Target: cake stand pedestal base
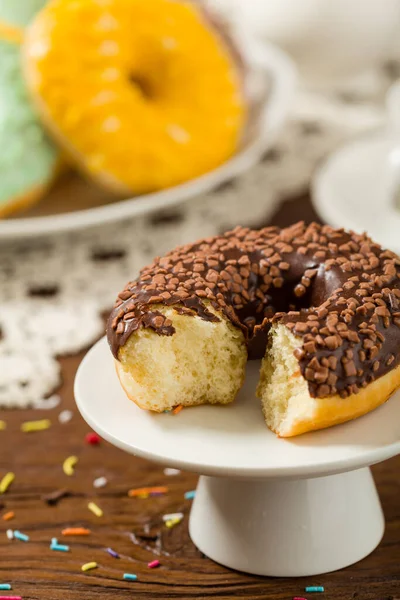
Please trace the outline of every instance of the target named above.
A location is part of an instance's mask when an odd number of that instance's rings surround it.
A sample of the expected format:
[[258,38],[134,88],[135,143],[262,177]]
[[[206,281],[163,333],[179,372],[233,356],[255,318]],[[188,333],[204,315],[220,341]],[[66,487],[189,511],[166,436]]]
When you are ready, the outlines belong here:
[[336,570],[351,565],[371,553],[381,540],[384,530],[384,519],[377,491],[369,467],[358,470],[314,479],[245,481],[237,479],[201,476],[199,482],[190,517],[189,531],[193,542],[205,555],[224,566],[254,574],[272,576],[311,576]]

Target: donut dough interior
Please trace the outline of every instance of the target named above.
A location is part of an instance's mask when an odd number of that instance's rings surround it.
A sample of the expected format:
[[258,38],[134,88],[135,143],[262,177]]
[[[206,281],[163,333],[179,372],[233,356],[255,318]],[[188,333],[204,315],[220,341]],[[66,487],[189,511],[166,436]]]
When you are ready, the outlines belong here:
[[[189,406],[207,403],[217,403],[226,404],[232,402],[244,382],[247,354],[243,333],[231,324],[229,320],[218,314],[222,321],[216,322],[206,321],[197,316],[193,317],[179,314],[173,309],[158,304],[156,309],[171,320],[176,331],[173,336],[160,336],[149,328],[142,328],[130,337],[119,353],[120,361],[116,361],[116,368],[122,384],[129,397],[142,408],[160,412],[171,409],[176,405]],[[209,310],[216,313],[212,307],[208,306]]]
[[[219,322],[206,321],[197,316],[180,315],[171,307],[156,304],[154,308],[171,320],[176,331],[172,336],[160,336],[152,328],[141,328],[133,334],[119,352],[119,360],[115,362],[118,377],[129,398],[135,401],[141,408],[158,412],[170,410],[176,405],[189,406],[211,403],[227,404],[233,401],[244,382],[246,365],[248,357],[244,336],[241,330],[233,326],[227,318],[208,304],[207,308],[220,318]],[[261,367],[257,395],[260,399],[266,423],[270,429],[282,437],[290,437],[312,430],[320,429],[344,422],[367,413],[383,403],[400,384],[400,367],[396,368],[373,382],[365,389],[344,399],[337,395],[324,398],[315,398],[310,395],[307,382],[301,375],[298,361],[292,352],[301,345],[301,338],[293,335],[285,325],[274,324],[269,333],[269,343]]]

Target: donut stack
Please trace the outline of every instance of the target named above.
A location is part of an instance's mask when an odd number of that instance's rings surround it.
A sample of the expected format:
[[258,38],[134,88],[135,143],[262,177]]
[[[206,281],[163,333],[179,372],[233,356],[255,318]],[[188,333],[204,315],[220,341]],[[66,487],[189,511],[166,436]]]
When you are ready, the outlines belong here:
[[8,161],[13,161],[14,167],[8,171],[10,182],[1,177],[4,194],[0,187],[0,217],[38,199],[53,178],[61,151],[69,162],[113,194],[127,196],[152,192],[178,185],[218,167],[236,151],[242,135],[246,116],[241,67],[234,46],[197,4],[186,0],[73,0],[17,0],[12,3],[0,3],[0,88],[8,94],[10,131],[5,131],[3,149],[12,147],[12,152],[5,152],[3,172],[7,175]]

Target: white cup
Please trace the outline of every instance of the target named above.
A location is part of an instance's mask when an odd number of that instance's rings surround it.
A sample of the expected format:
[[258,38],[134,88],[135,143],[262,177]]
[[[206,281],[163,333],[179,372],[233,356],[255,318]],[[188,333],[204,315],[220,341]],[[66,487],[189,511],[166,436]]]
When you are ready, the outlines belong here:
[[386,57],[398,36],[400,21],[400,0],[207,0],[209,4],[219,10],[237,27],[243,28],[255,35],[276,43],[289,52],[296,61],[302,75],[307,81],[324,82],[347,79],[370,69]]

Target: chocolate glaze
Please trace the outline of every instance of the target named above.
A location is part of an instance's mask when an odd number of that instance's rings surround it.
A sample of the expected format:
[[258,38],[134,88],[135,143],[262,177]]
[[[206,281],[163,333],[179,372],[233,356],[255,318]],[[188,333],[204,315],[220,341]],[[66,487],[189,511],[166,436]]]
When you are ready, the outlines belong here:
[[400,364],[400,260],[394,253],[384,250],[366,236],[314,224],[299,223],[287,229],[270,227],[257,231],[239,228],[220,236],[177,248],[142,270],[137,280],[129,283],[119,295],[107,325],[108,340],[115,357],[133,332],[142,327],[150,327],[160,335],[174,335],[173,323],[158,310],[159,305],[172,306],[177,312],[215,322],[220,320],[207,307],[212,306],[244,332],[250,358],[263,357],[266,348],[268,331],[273,322],[281,322],[299,338],[299,347],[295,352],[301,372],[307,381],[311,396],[322,397],[338,393],[344,398]]

